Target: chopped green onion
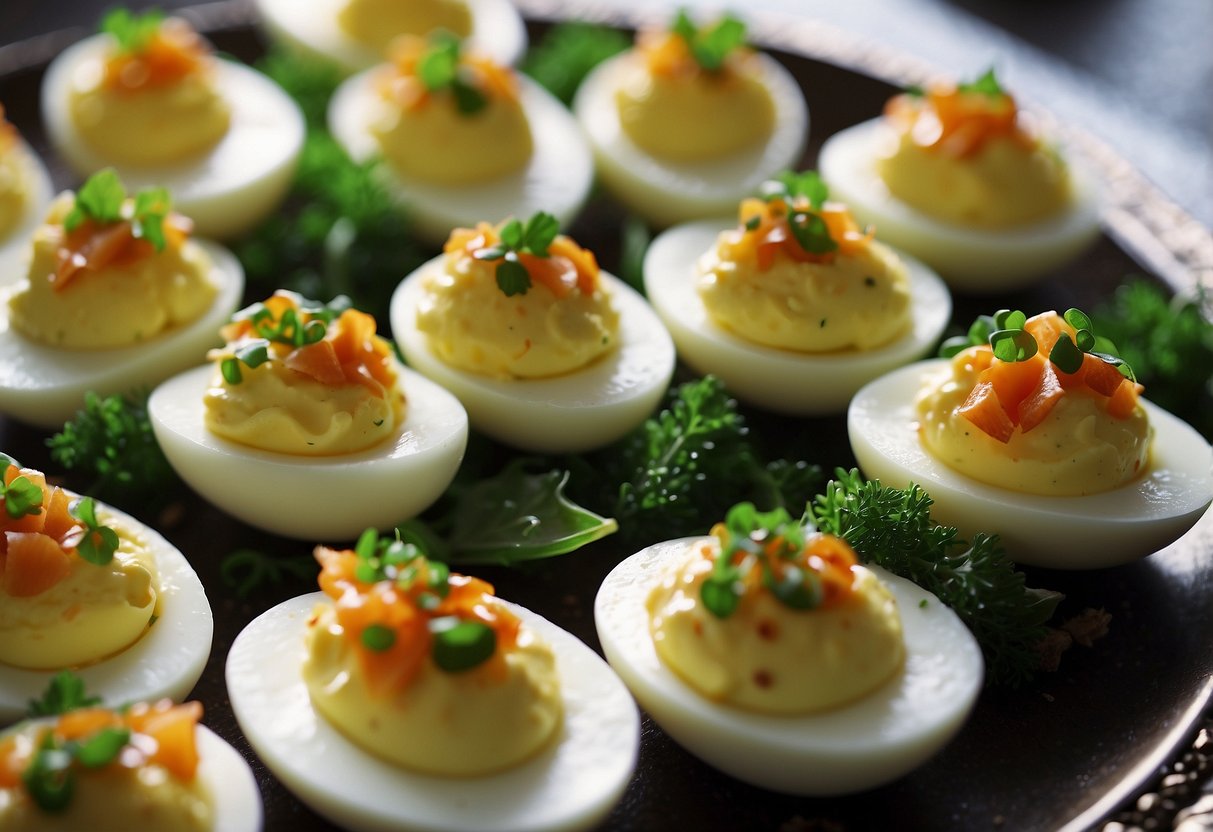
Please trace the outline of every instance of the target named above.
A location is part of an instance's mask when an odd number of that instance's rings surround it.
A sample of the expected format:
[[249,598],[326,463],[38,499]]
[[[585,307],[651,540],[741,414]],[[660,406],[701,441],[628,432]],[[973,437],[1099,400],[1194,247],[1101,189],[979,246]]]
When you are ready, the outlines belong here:
[[452,615],[430,620],[429,626],[433,637],[432,659],[439,668],[450,673],[467,671],[479,665],[490,658],[496,650],[496,632],[481,621],[461,620]]
[[392,648],[396,642],[396,634],[394,630],[386,626],[378,624],[372,624],[363,629],[360,638],[362,644],[369,649],[376,652],[383,652]]

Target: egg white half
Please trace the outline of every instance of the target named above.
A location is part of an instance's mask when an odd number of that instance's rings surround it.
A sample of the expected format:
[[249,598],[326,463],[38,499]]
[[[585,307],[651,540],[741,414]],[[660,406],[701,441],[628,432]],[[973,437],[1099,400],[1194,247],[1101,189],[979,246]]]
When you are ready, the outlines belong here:
[[[263,807],[259,789],[248,763],[232,746],[204,725],[200,724],[196,727],[195,739],[199,757],[196,777],[212,798],[212,828],[216,832],[258,832],[262,829]],[[38,718],[35,723],[52,724],[53,718]],[[104,706],[116,707],[117,703],[103,701]]]
[[598,174],[608,189],[631,210],[659,226],[709,217],[734,214],[739,200],[756,192],[763,181],[784,169],[796,169],[809,135],[809,112],[798,83],[782,65],[766,54],[757,55],[762,78],[775,103],[775,126],[765,143],[747,151],[708,161],[678,162],[657,158],[635,144],[622,129],[614,94],[622,84],[634,54],[624,53],[602,63],[582,81],[572,107],[593,148]]
[[698,293],[696,260],[715,245],[718,233],[735,225],[727,220],[705,220],[672,227],[652,241],[644,261],[645,288],[650,302],[669,330],[682,360],[700,373],[717,375],[734,396],[772,410],[793,415],[825,414],[844,410],[852,395],[868,381],[896,367],[921,358],[938,342],[951,316],[952,301],[944,282],[930,268],[898,251],[910,274],[912,327],[908,333],[888,345],[874,349],[815,354],[790,351],[753,343],[719,326],[711,318]]
[[1064,497],[1030,495],[992,486],[969,478],[936,459],[920,442],[914,400],[928,378],[947,366],[946,360],[935,360],[907,366],[873,382],[856,394],[848,412],[848,431],[853,452],[865,476],[899,488],[917,482],[933,499],[932,516],[937,522],[958,527],[965,538],[976,532],[998,533],[1010,557],[1018,563],[1062,569],[1102,568],[1136,560],[1171,544],[1191,528],[1213,501],[1213,449],[1191,426],[1148,401],[1140,400],[1156,433],[1146,474],[1119,488],[1098,494]]
[[[352,74],[384,61],[385,56],[348,35],[337,22],[338,13],[344,4],[343,0],[256,0],[255,5],[263,24],[272,38],[308,56],[336,64],[343,73]],[[501,65],[514,65],[522,58],[527,46],[527,34],[521,15],[509,0],[465,0],[471,14],[471,30],[465,42],[473,49],[489,56]]]
[[196,320],[135,345],[102,350],[78,350],[58,348],[34,342],[14,330],[9,319],[8,300],[15,287],[0,288],[0,412],[43,428],[59,428],[82,407],[87,390],[102,396],[127,393],[137,388],[145,387],[204,360],[207,350],[220,344],[218,330],[241,304],[244,282],[243,268],[229,250],[205,240],[194,240],[205,249],[212,262],[211,279],[220,288],[210,308]]
[[560,679],[565,721],[556,737],[536,756],[509,770],[482,777],[443,777],[415,773],[388,763],[354,744],[313,708],[299,669],[305,655],[304,631],[316,604],[327,597],[318,592],[285,601],[252,621],[233,642],[225,670],[233,712],[251,745],[272,772],[302,801],[334,822],[351,829],[506,832],[550,832],[591,828],[602,820],[621,796],[634,770],[639,744],[639,714],[626,688],[598,655],[574,636],[527,609],[502,602],[554,649]]
[[[153,701],[166,697],[178,702],[183,701],[199,679],[209,657],[213,635],[212,611],[201,582],[184,555],[161,535],[132,517],[109,506],[100,505],[97,518],[104,524],[110,517],[129,527],[140,529],[153,553],[159,575],[158,618],[139,640],[120,653],[97,663],[73,670],[83,680],[88,694],[99,696],[106,705],[113,707],[135,701]],[[40,698],[56,671],[28,670],[0,664],[0,722],[15,721],[25,714],[30,700]]]
[[[448,186],[407,179],[385,161],[379,171],[388,189],[409,210],[410,229],[426,241],[440,246],[454,227],[471,227],[486,217],[514,217],[523,220],[542,210],[555,216],[563,228],[569,225],[581,209],[593,184],[594,168],[592,153],[577,124],[563,104],[534,81],[519,74],[520,101],[531,129],[533,153],[523,169],[479,184]],[[329,130],[354,160],[364,161],[380,157],[379,143],[369,129],[383,103],[374,87],[375,68],[346,80],[332,96],[328,113]]]
[[295,539],[335,541],[354,539],[367,527],[387,529],[421,512],[437,499],[454,478],[467,443],[467,414],[454,396],[422,376],[397,364],[396,369],[406,397],[405,418],[393,437],[357,453],[310,457],[264,451],[220,438],[205,428],[203,398],[215,371],[213,365],[200,366],[169,379],[154,390],[148,402],[148,412],[156,437],[168,460],[183,480],[208,501],[252,526]]
[[0,239],[0,287],[16,283],[25,276],[29,255],[30,239],[36,229],[42,222],[54,195],[52,180],[45,165],[28,144],[19,139],[13,151],[18,154],[28,173],[30,189],[26,196],[25,206],[21,216],[9,233]]
[[48,66],[41,89],[43,115],[50,142],[82,179],[107,166],[115,167],[129,192],[163,186],[171,192],[175,210],[193,219],[197,234],[224,240],[251,229],[281,203],[291,182],[304,139],[304,119],[297,105],[280,87],[264,75],[244,65],[225,59],[215,60],[215,84],[230,107],[230,128],[209,152],[171,165],[145,167],[114,164],[92,149],[78,133],[67,107],[74,77],[82,63],[103,58],[110,42],[109,35],[94,35],[66,49]]
[[979,646],[960,619],[930,593],[877,567],[869,567],[889,588],[897,602],[903,625],[907,656],[903,668],[883,686],[853,704],[805,716],[775,716],[740,709],[706,699],[661,662],[652,643],[645,600],[670,566],[683,558],[695,537],[657,543],[620,562],[604,580],[595,601],[595,621],[605,656],[644,709],[672,738],[710,765],[738,779],[767,789],[801,795],[838,795],[876,787],[904,775],[938,752],[961,728],[981,690],[984,664]]
[[427,262],[402,282],[391,297],[390,318],[393,335],[409,364],[457,395],[467,409],[473,427],[501,441],[526,450],[555,453],[583,452],[615,441],[644,421],[660,403],[674,371],[675,351],[669,333],[643,298],[619,279],[605,272],[600,273],[619,315],[619,331],[614,350],[582,369],[557,377],[537,379],[496,379],[451,367],[430,350],[426,335],[416,328],[416,309],[424,294],[423,284],[426,274],[443,270],[443,255]]
[[833,196],[847,204],[861,224],[874,225],[880,239],[910,253],[937,269],[952,287],[973,294],[989,294],[1023,288],[1081,255],[1100,234],[1098,198],[1093,183],[1074,159],[1067,161],[1074,187],[1074,202],[1061,216],[1006,230],[971,229],[928,216],[891,195],[876,171],[876,161],[888,129],[879,117],[841,131],[828,138],[820,151],[818,167]]

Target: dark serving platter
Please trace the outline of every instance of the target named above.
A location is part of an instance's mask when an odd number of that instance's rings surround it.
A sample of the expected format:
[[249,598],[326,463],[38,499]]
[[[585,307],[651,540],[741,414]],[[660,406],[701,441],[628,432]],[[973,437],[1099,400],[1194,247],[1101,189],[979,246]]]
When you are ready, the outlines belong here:
[[[772,830],[926,828],[1084,829],[1098,824],[1137,793],[1193,732],[1213,695],[1213,522],[1208,514],[1188,535],[1170,547],[1131,565],[1087,573],[1026,569],[1029,584],[1065,592],[1060,618],[1094,607],[1112,614],[1110,633],[1088,649],[1069,650],[1059,670],[1017,690],[987,688],[957,740],[927,765],[893,784],[859,795],[827,799],[795,798],[744,785],[698,762],[645,717],[638,771],[605,826],[612,829]],[[1089,135],[1066,136],[1096,169],[1109,197],[1103,237],[1083,259],[1033,289],[991,300],[956,296],[955,323],[962,324],[998,305],[1033,310],[1097,305],[1128,274],[1146,274],[1179,290],[1193,287],[1213,260],[1213,236],[1167,200],[1122,160]],[[193,696],[206,706],[204,722],[242,752],[252,764],[264,798],[266,829],[332,829],[284,788],[253,754],[234,721],[224,685],[224,663],[232,641],[249,620],[280,601],[315,589],[315,581],[290,578],[240,599],[224,584],[219,567],[224,554],[243,547],[294,558],[308,555],[312,545],[266,535],[239,522],[191,495],[154,517],[143,516],[189,557],[208,592],[216,624],[213,652]],[[812,167],[824,137],[876,114],[897,85],[922,80],[931,68],[807,21],[758,19],[752,30],[755,41],[775,54],[802,83],[812,114],[812,136],[803,167]],[[539,612],[598,650],[591,606],[601,578],[629,551],[609,537],[576,553],[518,569],[478,568],[503,596]],[[58,186],[77,185],[49,150],[39,124],[38,87],[46,62],[72,38],[61,33],[0,49],[0,97],[10,117],[50,165]],[[790,419],[745,408],[752,430],[768,437],[787,436],[812,450],[806,458],[827,468],[851,465],[842,418]],[[222,2],[188,9],[220,50],[252,61],[265,49],[244,3]],[[618,258],[622,209],[600,196],[571,231],[612,271]],[[534,40],[555,20],[587,17],[628,28],[640,22],[598,5],[533,1],[522,3]],[[45,447],[47,434],[0,417],[0,448],[36,467],[56,473]]]

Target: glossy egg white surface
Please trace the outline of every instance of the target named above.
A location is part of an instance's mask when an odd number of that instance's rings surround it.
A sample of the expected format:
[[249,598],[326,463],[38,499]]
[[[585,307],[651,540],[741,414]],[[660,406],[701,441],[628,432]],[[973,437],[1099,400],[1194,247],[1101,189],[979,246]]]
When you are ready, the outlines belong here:
[[13,284],[25,277],[29,254],[30,239],[36,229],[42,222],[54,195],[52,180],[45,165],[33,150],[19,138],[13,151],[19,155],[28,173],[30,189],[21,216],[8,233],[0,237],[0,287]]
[[1085,496],[1059,497],[1024,494],[975,481],[937,460],[920,442],[914,401],[926,379],[946,367],[947,361],[935,360],[905,367],[871,383],[856,395],[848,412],[848,431],[853,452],[865,476],[899,488],[917,482],[933,499],[932,516],[937,522],[958,527],[963,538],[977,532],[998,533],[1010,557],[1018,563],[1065,569],[1086,569],[1112,566],[1144,557],[1173,543],[1197,522],[1213,500],[1213,449],[1192,427],[1148,401],[1140,400],[1155,431],[1149,466],[1145,475],[1115,490]]
[[[254,4],[263,24],[273,39],[309,56],[333,63],[345,74],[355,73],[383,61],[385,56],[346,34],[336,20],[345,0],[255,0]],[[521,15],[509,0],[465,0],[472,17],[471,30],[467,38],[469,45],[503,65],[514,65],[522,58],[527,46],[527,34]]]
[[218,330],[241,304],[245,276],[239,262],[229,250],[212,242],[194,239],[206,251],[212,262],[211,280],[220,288],[210,308],[199,319],[135,345],[102,350],[78,350],[57,348],[32,341],[12,328],[8,312],[8,298],[16,287],[0,287],[0,412],[43,428],[59,428],[83,406],[86,391],[91,390],[99,395],[121,394],[152,385],[184,369],[204,361],[207,350],[220,344]]
[[1067,160],[1074,186],[1074,202],[1061,216],[1007,230],[974,229],[939,220],[923,213],[892,196],[877,173],[876,160],[887,137],[883,119],[875,119],[838,132],[826,140],[820,152],[818,166],[834,197],[846,203],[860,223],[874,225],[880,239],[913,255],[937,269],[953,288],[974,294],[990,294],[1025,287],[1076,258],[1092,244],[1100,233],[1099,205],[1095,187],[1074,159]]
[[[101,523],[113,517],[124,525],[141,530],[154,554],[160,581],[155,622],[140,639],[118,654],[99,662],[73,670],[83,680],[88,694],[100,697],[103,703],[113,707],[133,701],[152,701],[167,697],[179,703],[186,698],[201,675],[210,654],[213,634],[213,614],[202,584],[183,553],[157,533],[137,520],[109,506],[99,505],[97,513]],[[0,722],[15,721],[25,714],[30,700],[40,698],[56,671],[28,670],[0,664]]]
[[226,665],[226,678],[233,711],[249,742],[268,768],[302,801],[338,825],[355,830],[402,830],[504,832],[551,832],[591,828],[601,822],[621,796],[634,770],[639,746],[639,715],[628,691],[603,660],[576,637],[525,608],[504,604],[553,648],[561,681],[565,722],[556,737],[538,755],[505,772],[479,777],[446,777],[418,774],[384,761],[349,740],[313,708],[299,669],[305,655],[304,634],[306,623],[324,593],[315,593],[288,600],[264,613],[245,628],[233,643]]
[[390,528],[427,508],[448,487],[461,461],[467,443],[467,414],[454,396],[419,374],[396,365],[406,399],[405,418],[392,438],[357,453],[309,457],[264,451],[224,439],[213,434],[205,427],[203,398],[216,369],[208,364],[185,372],[157,386],[149,399],[148,410],[155,436],[169,461],[182,479],[211,503],[248,524],[281,535],[298,539],[336,541],[354,539],[367,527]]
[[800,88],[791,74],[770,55],[757,55],[763,79],[775,105],[775,127],[766,142],[748,151],[708,161],[678,162],[655,157],[635,144],[623,131],[614,96],[626,76],[632,54],[625,53],[601,63],[580,85],[572,108],[593,147],[598,173],[606,187],[630,209],[660,227],[695,219],[735,214],[738,201],[757,192],[761,183],[783,169],[796,169],[809,135],[809,112]]
[[[439,246],[455,227],[472,227],[486,217],[514,217],[523,220],[542,210],[554,215],[565,228],[571,223],[587,199],[594,176],[593,155],[579,127],[564,105],[530,78],[518,74],[520,101],[530,126],[533,144],[532,156],[523,169],[483,183],[449,186],[407,179],[385,161],[379,170],[390,192],[409,209],[410,229],[427,241]],[[374,83],[375,68],[346,80],[333,95],[328,112],[328,128],[355,161],[367,161],[381,156],[378,141],[369,130],[381,105]]]
[[244,65],[223,58],[215,61],[215,83],[230,108],[231,123],[228,132],[208,152],[171,165],[145,167],[114,164],[93,150],[77,132],[67,106],[74,77],[83,63],[104,58],[110,36],[97,34],[66,49],[48,67],[41,89],[43,115],[50,142],[82,179],[104,167],[115,167],[130,192],[163,186],[172,192],[175,210],[193,219],[198,235],[223,239],[249,231],[279,205],[291,182],[304,139],[304,121],[297,105],[280,87],[264,75]]
[[937,343],[950,319],[952,304],[946,285],[929,267],[899,252],[911,276],[911,331],[889,344],[872,350],[855,350],[817,354],[793,352],[750,342],[713,322],[697,291],[696,261],[714,246],[719,232],[736,225],[728,220],[707,220],[675,226],[652,241],[644,260],[645,289],[651,304],[671,333],[681,359],[700,373],[717,375],[734,396],[772,410],[793,415],[811,415],[842,412],[853,394],[866,382],[894,368],[923,357]]
[[838,795],[876,787],[908,773],[939,751],[960,730],[981,689],[984,664],[979,646],[959,618],[928,592],[877,567],[869,567],[887,585],[897,602],[903,625],[907,655],[902,671],[875,691],[850,705],[804,716],[773,716],[717,703],[702,696],[662,663],[652,643],[645,600],[670,565],[681,560],[696,537],[657,543],[622,561],[604,580],[595,602],[595,621],[605,656],[641,705],[672,738],[708,764],[740,780],[775,791],[804,795]]
[[443,255],[429,261],[404,280],[393,294],[389,313],[393,336],[409,364],[455,394],[466,408],[473,427],[505,443],[526,450],[554,453],[580,452],[596,448],[618,439],[644,421],[660,403],[672,376],[675,359],[674,342],[655,313],[637,292],[607,272],[599,272],[619,315],[619,331],[615,349],[586,367],[564,375],[539,379],[497,379],[451,367],[431,351],[426,336],[415,327],[417,307],[424,294],[423,282],[427,273],[443,270]]

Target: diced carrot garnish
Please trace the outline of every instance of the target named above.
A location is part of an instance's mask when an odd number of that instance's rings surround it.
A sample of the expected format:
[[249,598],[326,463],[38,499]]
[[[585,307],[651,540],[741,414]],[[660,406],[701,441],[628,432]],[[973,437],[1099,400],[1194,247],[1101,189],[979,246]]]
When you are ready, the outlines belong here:
[[3,591],[12,597],[30,597],[40,594],[56,584],[70,572],[71,560],[55,540],[38,533],[6,532],[7,548],[3,577]]
[[1003,443],[1008,442],[1014,432],[1015,426],[1004,409],[993,383],[987,380],[978,382],[970,392],[964,403],[957,409],[957,413],[962,416],[991,437]]
[[27,756],[21,753],[15,735],[0,738],[0,789],[8,789],[18,787],[22,782],[22,775],[29,762]]
[[981,379],[988,381],[992,384],[1004,411],[1014,420],[1017,416],[1021,402],[1030,395],[1037,386],[1046,360],[1039,353],[1030,359],[1021,362],[1007,361],[995,361],[981,375]]
[[61,543],[66,536],[75,528],[81,524],[71,515],[70,508],[73,498],[68,492],[57,486],[51,489],[45,512],[45,520],[42,532],[56,541]]
[[1084,358],[1083,366],[1085,383],[1089,388],[1103,396],[1112,396],[1125,379],[1117,367],[1094,356],[1087,354]]
[[79,739],[95,733],[105,728],[118,726],[122,725],[122,720],[114,711],[103,708],[86,708],[68,712],[60,716],[54,732],[66,740]]
[[1051,362],[1045,361],[1042,366],[1037,385],[1018,405],[1018,425],[1022,431],[1029,431],[1042,422],[1065,393],[1055,373]]

